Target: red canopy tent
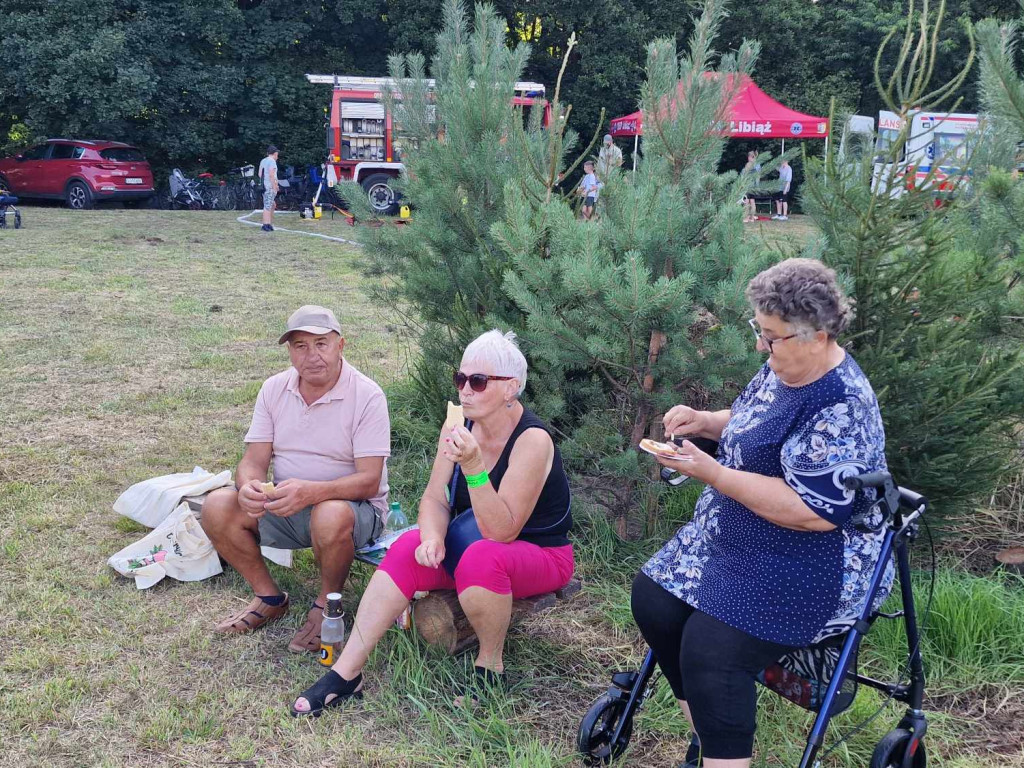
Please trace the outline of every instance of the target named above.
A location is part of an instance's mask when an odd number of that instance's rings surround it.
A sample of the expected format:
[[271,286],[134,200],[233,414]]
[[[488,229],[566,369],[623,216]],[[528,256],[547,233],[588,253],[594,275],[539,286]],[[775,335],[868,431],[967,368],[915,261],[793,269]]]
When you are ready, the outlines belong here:
[[[827,118],[809,115],[790,109],[773,99],[757,86],[749,76],[741,74],[738,91],[730,106],[728,125],[723,127],[723,133],[730,138],[779,138],[783,140],[783,152],[785,139],[827,139],[829,132],[829,122]],[[611,120],[609,133],[614,137],[638,137],[643,134],[643,114],[640,111]]]

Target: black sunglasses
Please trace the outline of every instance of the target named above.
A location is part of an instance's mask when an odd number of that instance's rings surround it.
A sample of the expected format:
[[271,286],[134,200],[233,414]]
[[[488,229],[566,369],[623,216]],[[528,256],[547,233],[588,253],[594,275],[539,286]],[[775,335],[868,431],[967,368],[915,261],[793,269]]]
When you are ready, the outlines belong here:
[[479,373],[475,373],[468,376],[460,371],[453,372],[453,382],[457,390],[462,391],[468,379],[472,391],[483,392],[486,388],[489,380],[505,381],[514,379],[516,377],[504,376],[496,376]]

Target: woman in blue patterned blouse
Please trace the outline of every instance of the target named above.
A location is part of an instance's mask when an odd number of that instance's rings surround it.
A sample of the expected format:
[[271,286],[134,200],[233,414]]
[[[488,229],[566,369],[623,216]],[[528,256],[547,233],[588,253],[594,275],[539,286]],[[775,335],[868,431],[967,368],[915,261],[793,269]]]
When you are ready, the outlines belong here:
[[680,460],[658,459],[663,464],[706,484],[691,520],[646,564],[633,582],[633,615],[699,739],[705,768],[746,768],[752,755],[756,708],[755,674],[784,654],[849,628],[862,606],[881,542],[881,523],[870,499],[844,489],[845,476],[886,468],[883,427],[876,397],[864,373],[836,340],[852,319],[852,307],[837,285],[834,271],[811,259],[789,259],[757,275],[746,288],[758,350],[769,354],[766,362],[728,410],[709,412],[678,405],[665,414],[665,433],[702,436],[720,442],[717,458],[701,451],[688,441],[683,442]]

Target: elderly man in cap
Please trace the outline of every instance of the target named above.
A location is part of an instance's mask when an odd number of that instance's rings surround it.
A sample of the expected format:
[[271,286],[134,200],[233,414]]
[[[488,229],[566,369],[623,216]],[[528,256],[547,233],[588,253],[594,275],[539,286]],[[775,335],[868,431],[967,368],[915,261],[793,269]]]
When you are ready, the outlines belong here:
[[[343,358],[344,340],[335,314],[322,306],[303,306],[291,315],[279,343],[286,343],[292,367],[265,380],[258,395],[242,461],[237,468],[235,489],[220,489],[210,494],[204,505],[201,524],[221,556],[243,576],[256,595],[247,607],[216,625],[220,633],[247,633],[284,616],[289,611],[289,596],[277,586],[262,558],[260,545],[286,549],[312,548],[320,568],[321,586],[304,623],[287,647],[294,652],[319,651],[323,607],[327,593],[341,591],[357,549],[381,533],[387,508],[386,457],[390,455],[390,424],[386,399],[380,387]],[[272,461],[274,486],[266,482]]]
[[621,151],[614,143],[613,138],[610,134],[606,134],[603,141],[603,145],[599,153],[597,169],[598,178],[603,182],[607,182],[610,178],[613,170],[619,168],[623,162],[623,156]]

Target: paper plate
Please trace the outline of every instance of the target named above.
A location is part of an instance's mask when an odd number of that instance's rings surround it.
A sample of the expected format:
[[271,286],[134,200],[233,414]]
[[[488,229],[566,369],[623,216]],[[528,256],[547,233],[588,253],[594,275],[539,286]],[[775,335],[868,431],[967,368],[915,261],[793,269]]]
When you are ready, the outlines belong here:
[[673,443],[664,443],[655,441],[648,439],[642,439],[639,444],[640,449],[653,455],[679,461],[693,461],[690,457],[681,454],[677,452],[676,447]]

